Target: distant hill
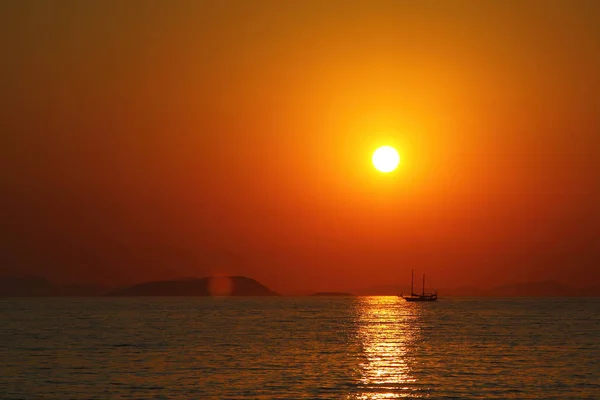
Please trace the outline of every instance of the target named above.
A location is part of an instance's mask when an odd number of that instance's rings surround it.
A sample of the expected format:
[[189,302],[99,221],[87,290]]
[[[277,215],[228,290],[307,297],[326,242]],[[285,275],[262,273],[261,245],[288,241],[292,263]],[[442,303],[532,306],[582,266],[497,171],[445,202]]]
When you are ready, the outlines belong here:
[[67,284],[58,286],[59,291],[58,296],[82,297],[93,296],[102,296],[109,292],[109,288],[100,285],[88,284]]
[[0,296],[21,296],[25,297],[34,296],[56,296],[59,292],[59,288],[51,282],[42,277],[2,277],[0,280]]
[[541,297],[564,296],[575,296],[582,295],[580,290],[574,289],[555,281],[544,281],[542,282],[533,282],[521,283],[498,286],[491,289],[488,294],[490,296],[522,296]]
[[478,288],[473,286],[463,286],[455,288],[439,288],[438,293],[442,296],[447,296],[468,297],[482,297],[489,296],[489,291],[485,289]]
[[[0,277],[0,297],[83,297],[108,295],[115,296],[212,296],[226,295],[235,296],[275,296],[279,294],[250,278],[242,276],[231,276],[229,277],[203,278],[186,278],[175,280],[167,280],[142,283],[114,290],[102,286],[90,284],[68,284],[64,285],[56,284],[43,277]],[[439,288],[438,292],[442,298],[447,296],[452,297],[544,297],[561,296],[600,297],[600,287],[574,288],[567,286],[555,281],[543,281],[501,285],[488,289],[472,287],[446,288]],[[411,290],[398,285],[382,285],[366,289],[349,292],[312,292],[294,293],[298,295],[323,296],[386,295],[397,295],[402,292],[407,293]]]
[[43,277],[0,277],[0,297],[44,297],[67,296],[97,296],[105,294],[108,289],[98,285],[82,284],[73,284],[61,285],[55,284]]
[[173,280],[157,281],[142,283],[130,286],[113,291],[108,295],[115,296],[277,296],[278,294],[255,280],[244,276],[229,276],[225,277],[188,278],[181,280]]
[[[512,284],[499,285],[489,289],[478,288],[473,286],[466,286],[455,288],[436,288],[441,298],[448,296],[451,297],[563,297],[567,296],[572,297],[600,297],[600,287],[574,288],[564,285],[558,282],[549,280],[550,281],[528,282]],[[381,285],[366,289],[354,291],[360,295],[395,295],[399,293],[406,293],[410,292],[410,288],[391,285]],[[417,288],[417,293],[421,290]]]
[[351,293],[343,292],[318,292],[311,295],[312,296],[355,296]]
[[549,280],[550,281],[529,282],[510,284],[496,286],[490,289],[482,289],[474,287],[465,287],[442,289],[438,291],[442,296],[471,297],[600,297],[600,288],[596,287],[578,288],[574,288],[567,286],[555,281]]

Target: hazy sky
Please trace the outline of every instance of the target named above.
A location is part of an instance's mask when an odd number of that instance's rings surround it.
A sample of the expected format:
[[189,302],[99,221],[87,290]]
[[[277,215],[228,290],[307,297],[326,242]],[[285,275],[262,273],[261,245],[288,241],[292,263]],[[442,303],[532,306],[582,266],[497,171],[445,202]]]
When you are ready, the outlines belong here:
[[[0,274],[41,275],[58,281],[135,282],[152,279],[227,273],[249,275],[276,290],[340,290],[409,281],[411,268],[427,273],[436,287],[553,279],[575,286],[600,285],[600,2],[594,1],[110,1],[18,1],[0,3],[0,184]],[[397,147],[403,159],[398,170],[388,176],[373,170],[369,160],[374,149],[385,144]]]

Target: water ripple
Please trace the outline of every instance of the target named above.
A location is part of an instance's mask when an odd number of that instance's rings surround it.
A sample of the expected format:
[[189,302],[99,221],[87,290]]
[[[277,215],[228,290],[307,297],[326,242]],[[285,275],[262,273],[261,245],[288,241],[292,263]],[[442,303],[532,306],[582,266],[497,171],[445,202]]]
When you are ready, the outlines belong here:
[[187,399],[191,398],[316,399],[476,398],[561,399],[565,398],[600,399],[600,299],[446,299],[434,304],[410,304],[396,297],[358,297],[354,298],[212,298],[58,299],[0,299],[0,352],[4,355],[0,373],[0,398],[5,399]]

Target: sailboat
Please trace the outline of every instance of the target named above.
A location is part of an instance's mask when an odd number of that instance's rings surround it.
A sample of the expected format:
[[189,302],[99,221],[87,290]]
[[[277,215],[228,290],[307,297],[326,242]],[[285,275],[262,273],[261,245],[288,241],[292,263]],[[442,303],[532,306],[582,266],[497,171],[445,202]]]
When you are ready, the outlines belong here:
[[410,302],[425,301],[436,301],[438,297],[437,292],[429,293],[425,293],[425,275],[423,275],[423,280],[422,293],[420,294],[414,293],[414,270],[412,270],[411,277],[411,292],[410,296],[406,296],[402,294],[400,296],[406,300]]

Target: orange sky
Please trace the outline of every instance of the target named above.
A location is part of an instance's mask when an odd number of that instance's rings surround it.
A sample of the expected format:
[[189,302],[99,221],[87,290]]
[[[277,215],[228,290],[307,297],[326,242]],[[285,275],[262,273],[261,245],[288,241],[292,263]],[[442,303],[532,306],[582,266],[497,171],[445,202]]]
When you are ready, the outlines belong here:
[[[2,206],[0,274],[35,274],[61,281],[134,282],[150,279],[229,273],[249,275],[277,290],[342,290],[408,281],[411,267],[427,273],[437,287],[553,279],[575,286],[600,285],[600,8],[596,1],[433,2],[427,1],[226,1],[4,2],[0,7],[1,84],[0,101]],[[390,175],[379,174],[370,164],[371,152],[380,145],[393,145],[402,155],[401,167]]]

